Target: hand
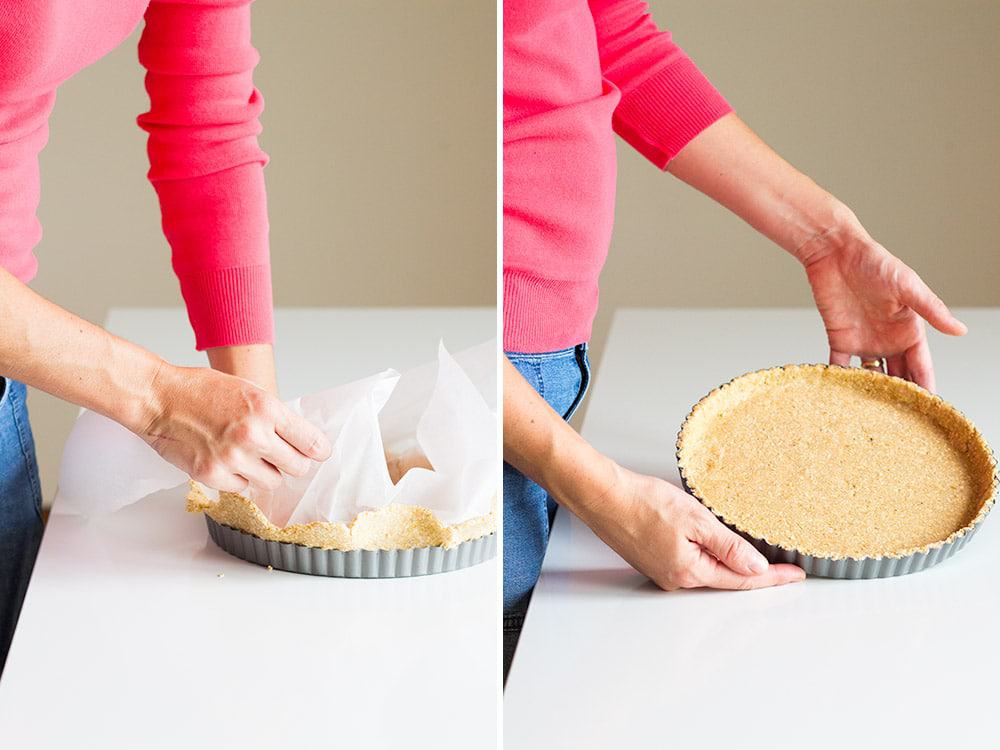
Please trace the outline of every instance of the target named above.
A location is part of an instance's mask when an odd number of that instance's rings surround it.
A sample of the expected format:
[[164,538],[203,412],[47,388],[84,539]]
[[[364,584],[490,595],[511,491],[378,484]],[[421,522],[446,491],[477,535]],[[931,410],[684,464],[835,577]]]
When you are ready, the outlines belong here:
[[848,366],[852,355],[886,359],[888,373],[909,379],[934,391],[934,373],[922,318],[944,333],[961,336],[967,330],[912,270],[873,241],[847,207],[781,158],[732,113],[712,124],[689,142],[666,169],[722,204],[800,260],[806,268],[816,303],[825,324],[830,344],[830,363]]
[[330,457],[331,443],[318,428],[290,410],[276,397],[246,380],[205,368],[182,368],[163,363],[153,380],[149,414],[153,415],[136,432],[164,458],[188,473],[192,478],[218,490],[243,493],[248,487],[275,490],[283,481],[281,472],[296,477],[303,476],[310,470],[310,460],[322,461]]
[[617,466],[617,479],[609,493],[615,497],[604,497],[599,505],[622,508],[611,519],[590,518],[587,522],[596,533],[631,565],[663,589],[669,591],[680,588],[753,589],[779,585],[804,580],[805,574],[799,567],[787,564],[768,564],[767,560],[744,539],[730,530],[699,502],[676,486],[654,477],[640,475]]
[[848,231],[846,240],[834,235],[824,247],[802,257],[817,307],[824,322],[830,346],[830,364],[849,366],[852,354],[867,358],[886,357],[887,373],[911,380],[932,392],[935,388],[934,372],[923,319],[943,333],[962,336],[967,330],[914,271],[859,229]]

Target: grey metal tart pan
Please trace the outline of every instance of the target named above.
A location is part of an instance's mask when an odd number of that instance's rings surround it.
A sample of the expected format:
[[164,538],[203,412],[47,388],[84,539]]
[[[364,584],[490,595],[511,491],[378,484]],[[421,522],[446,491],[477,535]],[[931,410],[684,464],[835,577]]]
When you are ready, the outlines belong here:
[[260,565],[291,572],[332,577],[357,578],[394,578],[419,576],[452,571],[472,566],[494,557],[496,553],[496,533],[464,542],[450,549],[442,547],[428,547],[392,550],[327,550],[290,543],[266,540],[238,529],[220,523],[205,515],[210,537],[223,550],[236,557]]
[[[772,563],[790,563],[802,568],[807,575],[818,577],[841,579],[869,579],[895,577],[926,570],[951,557],[964,547],[975,535],[992,506],[1000,481],[998,477],[996,456],[989,450],[994,469],[993,490],[987,502],[990,506],[976,523],[959,535],[908,555],[858,558],[849,557],[835,558],[810,555],[793,549],[788,549],[754,537],[723,519],[688,485],[680,457],[681,437],[688,419],[695,410],[697,403],[682,423],[678,436],[675,455],[683,488],[711,511],[722,523],[748,541]],[[744,375],[740,375],[708,393],[700,402]]]
[[[963,548],[981,527],[981,523],[974,526],[963,535],[933,548],[900,557],[830,558],[804,554],[798,551],[781,547],[753,537],[745,532],[720,518],[725,525],[748,541],[772,563],[791,563],[803,569],[807,575],[826,578],[849,579],[868,579],[894,577],[925,570],[949,558]],[[691,491],[682,474],[682,485],[687,492],[704,504],[700,497]]]

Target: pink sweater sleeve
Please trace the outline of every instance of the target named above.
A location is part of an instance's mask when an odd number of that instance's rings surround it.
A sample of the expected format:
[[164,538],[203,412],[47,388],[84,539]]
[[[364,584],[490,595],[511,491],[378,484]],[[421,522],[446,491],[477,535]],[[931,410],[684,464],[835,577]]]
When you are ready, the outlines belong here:
[[659,30],[649,14],[647,4],[639,0],[589,0],[594,19],[603,74],[620,89],[622,96],[613,116],[614,131],[661,169],[692,139],[708,126],[732,110],[730,106],[685,53],[673,41],[669,32]]
[[139,44],[139,59],[147,70],[146,83],[151,109],[138,118],[139,126],[148,133],[149,177],[159,197],[164,231],[172,249],[172,265],[178,278],[199,349],[273,341],[273,321],[267,211],[263,172],[267,157],[257,144],[263,100],[251,77],[259,56],[251,44],[249,0],[152,0],[145,15],[145,28]]

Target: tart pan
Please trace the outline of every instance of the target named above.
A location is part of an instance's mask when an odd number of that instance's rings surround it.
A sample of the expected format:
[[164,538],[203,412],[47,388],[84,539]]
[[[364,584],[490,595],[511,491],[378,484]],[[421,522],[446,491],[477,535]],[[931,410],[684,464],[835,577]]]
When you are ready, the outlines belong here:
[[[995,500],[1000,484],[997,473],[997,462],[991,449],[987,448],[993,471],[993,479],[989,494],[976,518],[969,526],[957,531],[944,540],[930,544],[909,554],[872,557],[831,557],[807,554],[795,549],[784,547],[753,536],[729,522],[711,507],[688,483],[681,457],[682,439],[687,422],[702,403],[740,378],[766,371],[762,370],[739,376],[716,388],[700,400],[687,415],[678,434],[676,454],[682,487],[717,516],[726,526],[749,542],[771,563],[790,563],[802,568],[807,575],[839,579],[869,579],[894,577],[925,570],[951,557],[968,544],[978,531]],[[798,365],[812,367],[840,367],[835,365]],[[780,371],[785,367],[771,368]]]
[[221,549],[236,557],[260,565],[296,573],[345,578],[391,578],[412,577],[452,571],[472,566],[494,557],[496,553],[496,533],[463,542],[449,549],[440,546],[389,550],[334,550],[263,539],[257,536],[217,522],[205,515],[210,537]]
[[[790,563],[802,568],[807,575],[827,578],[850,579],[868,579],[900,576],[925,570],[949,558],[963,548],[972,538],[980,527],[978,523],[954,539],[931,546],[927,549],[903,556],[869,557],[857,558],[849,557],[837,558],[816,556],[785,548],[754,537],[720,518],[725,525],[748,541],[772,563]],[[682,474],[681,480],[684,490],[705,504],[690,488]]]

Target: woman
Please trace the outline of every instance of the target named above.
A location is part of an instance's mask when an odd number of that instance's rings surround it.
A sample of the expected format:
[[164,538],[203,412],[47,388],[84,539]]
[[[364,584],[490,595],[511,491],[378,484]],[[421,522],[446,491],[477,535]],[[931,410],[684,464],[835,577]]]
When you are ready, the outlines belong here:
[[[258,55],[251,45],[249,0],[152,1],[104,2],[97,0],[28,3],[0,0],[0,395],[0,670],[4,662],[42,532],[39,480],[25,402],[25,383],[106,415],[140,435],[165,458],[208,486],[238,492],[250,485],[272,488],[282,481],[279,471],[298,476],[329,455],[330,445],[321,432],[285,408],[277,397],[272,347],[273,330],[263,166],[267,159],[256,143],[262,100],[251,79]],[[59,84],[121,43],[144,17],[146,26],[138,49],[152,106],[138,121],[149,134],[150,177],[159,197],[165,231],[199,350],[206,350],[213,369],[177,367],[70,314],[27,288],[38,266],[32,251],[42,233],[35,215],[39,199],[38,155],[47,138],[47,122]]]
[[567,506],[628,562],[667,591],[681,587],[754,588],[801,580],[803,572],[792,565],[772,565],[676,485],[628,471],[594,450],[565,423],[583,398],[588,379],[586,347],[597,306],[597,283],[611,234],[615,183],[615,132],[656,165],[720,202],[802,263],[828,335],[831,364],[849,365],[852,355],[885,360],[889,372],[934,390],[934,375],[922,319],[946,334],[961,335],[966,330],[913,271],[873,240],[848,208],[780,158],[752,133],[666,32],[658,30],[639,0],[506,0],[504,8],[504,396],[504,596],[505,670],[509,663],[546,547],[552,501]]

